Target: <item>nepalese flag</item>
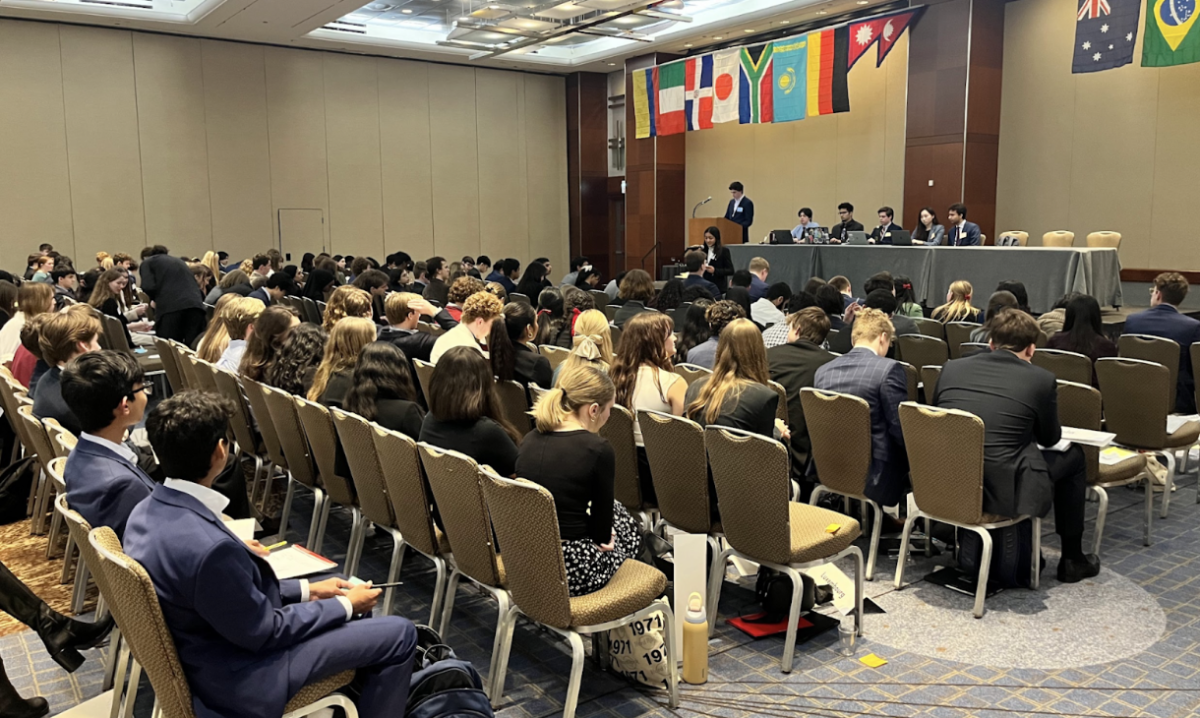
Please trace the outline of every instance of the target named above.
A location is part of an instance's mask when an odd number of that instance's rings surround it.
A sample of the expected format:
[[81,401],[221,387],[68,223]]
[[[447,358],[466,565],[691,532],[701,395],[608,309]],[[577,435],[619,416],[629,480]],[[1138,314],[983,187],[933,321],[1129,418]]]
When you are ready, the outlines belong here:
[[654,69],[658,99],[656,125],[656,131],[658,136],[682,133],[686,130],[685,111],[685,84],[686,70],[684,61],[677,61],[664,65],[658,66]]
[[739,120],[739,106],[741,65],[739,49],[735,48],[712,53],[714,95],[712,119],[713,123],[725,123]]
[[774,122],[779,123],[805,119],[807,107],[807,79],[808,35],[775,42],[773,52],[773,100]]
[[877,53],[877,67],[881,66],[894,45],[907,27],[915,24],[926,8],[922,6],[913,10],[906,11],[882,18],[884,22],[881,30]]
[[807,84],[807,117],[850,111],[847,80],[849,45],[849,25],[836,28],[808,33]]
[[713,128],[713,103],[714,99],[713,76],[713,55],[709,54],[686,60],[686,74],[685,85],[686,89],[685,112],[688,131]]
[[636,70],[631,73],[631,84],[635,123],[635,139],[643,139],[655,136],[655,108],[657,96],[654,85],[654,74],[649,68]]
[[1072,73],[1085,73],[1107,70],[1132,63],[1138,30],[1141,0],[1082,0],[1077,16],[1072,68]]
[[760,45],[741,48],[741,62],[739,116],[739,123],[744,124],[771,123],[774,117],[773,108],[773,89],[772,66],[773,42]]
[[860,57],[882,36],[887,18],[877,18],[851,23],[849,29],[849,36],[850,40],[848,50],[847,70],[852,68]]

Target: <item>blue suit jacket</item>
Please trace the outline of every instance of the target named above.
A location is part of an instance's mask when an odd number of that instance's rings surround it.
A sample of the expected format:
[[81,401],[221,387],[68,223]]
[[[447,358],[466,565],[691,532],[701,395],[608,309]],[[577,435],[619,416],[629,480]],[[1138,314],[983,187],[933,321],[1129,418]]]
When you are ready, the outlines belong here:
[[951,246],[981,246],[981,232],[979,226],[974,223],[967,221],[963,224],[962,233],[963,236],[959,237],[959,228],[955,226],[950,227],[945,230],[945,237],[946,245]]
[[271,297],[264,286],[249,293],[247,298],[253,298],[262,302],[268,307],[272,305]]
[[1176,393],[1175,411],[1179,413],[1191,414],[1197,411],[1194,392],[1195,385],[1194,372],[1189,355],[1191,343],[1200,342],[1200,321],[1182,314],[1173,306],[1166,304],[1160,304],[1147,310],[1127,317],[1124,329],[1125,333],[1146,334],[1171,339],[1179,344],[1181,353]]
[[883,506],[895,505],[902,500],[907,490],[907,461],[898,411],[899,404],[908,399],[906,374],[901,364],[893,360],[878,356],[868,349],[856,348],[822,366],[815,373],[814,388],[840,392],[864,398],[870,406],[872,442],[872,465],[865,492],[867,496]]
[[689,287],[698,285],[704,287],[712,295],[713,299],[718,299],[722,296],[719,288],[712,282],[697,275],[690,275],[684,280],[683,285],[685,289]]
[[81,514],[93,528],[103,526],[111,527],[119,539],[123,537],[130,514],[136,506],[152,493],[157,484],[137,465],[107,448],[82,437],[69,456],[63,476],[67,489],[70,507]]
[[167,626],[172,635],[193,696],[193,705],[198,718],[231,718],[235,716],[280,716],[288,699],[289,649],[347,622],[341,601],[323,600],[299,603],[300,589],[298,581],[278,581],[267,563],[252,553],[217,517],[191,496],[159,484],[150,497],[135,508],[126,526],[124,550],[147,570],[154,584]]
[[742,226],[742,243],[749,243],[748,231],[754,219],[754,203],[747,197],[743,196],[735,213],[734,208],[735,201],[731,199],[728,204],[724,218]]

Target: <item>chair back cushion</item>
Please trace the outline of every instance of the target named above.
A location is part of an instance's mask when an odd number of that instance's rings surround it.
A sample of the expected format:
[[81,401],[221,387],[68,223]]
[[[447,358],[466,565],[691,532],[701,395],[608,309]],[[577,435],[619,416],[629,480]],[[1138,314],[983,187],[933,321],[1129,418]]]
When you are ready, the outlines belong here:
[[787,563],[791,560],[790,501],[790,482],[787,450],[778,441],[740,430],[711,426],[704,431],[704,439],[720,506],[722,529],[731,546],[750,557],[775,563]]
[[1061,381],[1090,385],[1092,380],[1092,362],[1090,358],[1084,355],[1072,352],[1059,350],[1038,348],[1032,358],[1032,364],[1050,370]]
[[1090,232],[1086,238],[1086,245],[1091,248],[1119,248],[1122,236],[1121,233],[1109,231]]
[[615,458],[614,497],[630,511],[642,511],[643,505],[638,468],[638,459],[633,431],[634,421],[633,416],[626,408],[614,404],[608,420],[598,433],[607,440],[614,451]]
[[212,371],[216,367],[194,355],[190,355],[186,358],[192,366],[198,389],[205,392],[219,392]]
[[417,375],[418,382],[427,405],[429,404],[434,365],[422,360],[414,359],[412,362]]
[[419,443],[419,453],[438,507],[441,526],[452,549],[455,564],[460,571],[476,581],[492,586],[500,586],[502,582],[497,563],[490,518],[483,495],[479,468],[474,460],[463,454]]
[[371,424],[360,416],[333,407],[330,412],[346,458],[357,499],[366,518],[378,525],[396,529],[394,512],[388,499],[386,484],[374,440]]
[[[1059,419],[1062,426],[1094,430],[1100,430],[1102,417],[1102,398],[1100,392],[1089,384],[1058,380],[1057,385],[1057,398]],[[1099,472],[1099,447],[1080,445],[1085,457],[1089,482],[1095,483]]]
[[909,334],[898,337],[897,342],[904,360],[908,363],[919,369],[929,365],[942,365],[949,359],[949,351],[947,342],[935,337],[920,334],[914,335]]
[[67,457],[79,441],[73,433],[61,426],[57,420],[49,418],[43,420],[52,452],[55,457]]
[[569,355],[571,351],[562,347],[551,345],[538,345],[539,352],[548,359],[552,370],[557,368],[560,364],[564,362]]
[[1099,359],[1095,366],[1103,401],[1103,408],[1107,431],[1115,433],[1117,442],[1129,446],[1148,449],[1159,449],[1164,447],[1166,439],[1166,420],[1168,409],[1164,402],[1148,399],[1162,396],[1169,391],[1174,397],[1174,385],[1169,384],[1169,370],[1160,363],[1120,357]]
[[184,389],[183,377],[178,362],[178,357],[169,340],[158,337],[154,337],[153,341],[160,357],[172,391],[177,393]]
[[918,330],[922,335],[929,336],[945,340],[945,332],[943,323],[933,319],[921,317],[917,317],[912,319]]
[[194,352],[187,347],[181,344],[175,343],[174,348],[176,359],[176,363],[179,365],[186,389],[201,389],[202,387],[194,366],[189,360],[189,357],[194,356]]
[[431,512],[431,497],[415,442],[405,435],[373,424],[371,429],[396,527],[400,530],[406,542],[427,556],[439,556],[438,543]]
[[253,417],[257,422],[258,429],[272,463],[284,470],[288,469],[287,458],[283,452],[282,446],[279,435],[270,413],[263,384],[253,380],[242,377],[240,381],[243,387],[243,393],[252,411]]
[[980,523],[982,518],[984,463],[984,425],[982,419],[965,411],[938,408],[904,401],[900,406],[900,417],[910,465],[910,473],[914,496],[921,510],[935,517],[966,524]]
[[265,398],[270,417],[287,463],[288,472],[299,482],[310,488],[317,487],[317,473],[310,447],[299,419],[292,395],[261,383],[260,388]]
[[[948,358],[957,359],[962,357],[961,344],[971,341],[970,336],[971,332],[979,328],[980,324],[973,322],[947,322],[945,327],[948,349]],[[942,365],[945,361],[937,361],[931,363]],[[905,359],[915,364],[912,359]]]
[[712,371],[704,367],[685,363],[674,365],[673,371],[684,379],[689,386],[694,382],[701,379],[705,379],[712,375]]
[[812,446],[811,452],[821,484],[838,493],[859,496],[864,495],[872,458],[872,442],[870,408],[865,399],[842,393],[803,388],[800,395]]
[[1074,233],[1069,231],[1060,231],[1047,232],[1043,234],[1043,246],[1052,247],[1069,247],[1073,245],[1074,237]]
[[232,372],[218,369],[214,365],[213,374],[217,388],[217,392],[228,398],[233,402],[235,410],[230,419],[231,428],[242,452],[253,455],[257,455],[259,451],[258,443],[253,428],[251,411],[237,378]]
[[496,381],[495,385],[502,415],[522,436],[534,428],[529,413],[530,408],[528,396],[525,388],[515,381]]
[[298,417],[301,423],[324,488],[335,503],[345,506],[357,505],[351,479],[338,470],[338,455],[340,444],[336,428],[328,408],[323,405],[298,397],[293,397]]
[[659,509],[663,519],[679,529],[692,533],[707,534],[711,528],[711,521],[708,485],[708,463],[705,455],[704,430],[699,424],[688,419],[659,412],[642,410],[637,413]]
[[1168,414],[1173,412],[1176,402],[1176,392],[1181,354],[1180,347],[1175,341],[1157,336],[1134,334],[1122,334],[1118,341],[1118,352],[1120,357],[1126,357],[1160,364],[1167,368],[1169,373],[1169,382],[1166,393],[1165,402]]
[[931,403],[936,392],[936,388],[942,367],[937,365],[929,365],[921,368],[920,373],[924,393],[927,403]]

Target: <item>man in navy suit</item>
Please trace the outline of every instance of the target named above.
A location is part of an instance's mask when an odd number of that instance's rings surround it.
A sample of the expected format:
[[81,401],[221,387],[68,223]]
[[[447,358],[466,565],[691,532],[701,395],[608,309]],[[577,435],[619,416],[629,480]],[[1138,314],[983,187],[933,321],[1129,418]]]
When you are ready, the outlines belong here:
[[894,214],[894,210],[888,206],[883,206],[878,211],[879,225],[873,230],[867,242],[873,244],[892,245],[892,232],[902,230],[902,227],[893,222]]
[[1178,308],[1188,293],[1189,283],[1180,273],[1167,272],[1155,276],[1150,309],[1127,317],[1124,329],[1125,333],[1150,335],[1169,339],[1179,344],[1181,354],[1177,381],[1175,409],[1176,413],[1191,414],[1196,413],[1194,369],[1190,357],[1190,348],[1193,343],[1200,342],[1200,322],[1179,312]]
[[228,399],[212,393],[184,392],[162,402],[148,416],[146,428],[168,478],[130,516],[124,539],[125,551],[145,568],[153,583],[189,685],[197,718],[281,715],[288,700],[307,684],[346,670],[356,670],[357,706],[362,718],[400,718],[404,717],[417,634],[411,622],[397,615],[353,620],[372,611],[380,591],[365,583],[355,586],[339,578],[314,583],[292,580],[279,581],[261,555],[262,547],[248,547],[225,526],[219,515],[229,501],[210,487],[226,464],[228,419],[234,409]]
[[297,293],[295,284],[291,277],[284,272],[278,272],[271,275],[261,287],[251,292],[248,296],[261,302],[266,306],[271,306],[279,302],[284,296]]
[[815,374],[814,388],[821,390],[834,391],[854,395],[866,400],[870,407],[872,443],[872,464],[865,491],[866,496],[882,506],[898,505],[909,488],[907,477],[908,465],[898,411],[899,404],[908,399],[906,374],[901,364],[885,357],[895,335],[895,330],[887,315],[876,309],[861,309],[856,315],[852,332],[853,348],[847,353],[820,367]]
[[139,466],[137,456],[124,442],[126,431],[141,422],[146,408],[150,388],[138,363],[131,355],[121,352],[105,350],[82,355],[66,365],[61,374],[62,395],[83,430],[76,447],[70,454],[64,473],[70,507],[81,514],[92,527],[106,526],[112,528],[119,538],[123,536],[128,518],[134,507],[151,494],[156,484]]
[[732,197],[728,205],[724,218],[742,226],[742,244],[749,243],[749,229],[754,219],[754,206],[752,201],[744,195],[742,183],[735,181],[730,184],[729,189]]
[[957,203],[950,206],[947,215],[950,226],[946,231],[946,243],[950,246],[981,246],[981,234],[979,226],[966,220],[967,208],[962,203]]
[[703,277],[703,269],[706,259],[705,253],[696,249],[685,253],[685,264],[689,276],[684,280],[683,287],[700,286],[710,293],[713,299],[718,299],[721,295],[720,291],[716,285]]

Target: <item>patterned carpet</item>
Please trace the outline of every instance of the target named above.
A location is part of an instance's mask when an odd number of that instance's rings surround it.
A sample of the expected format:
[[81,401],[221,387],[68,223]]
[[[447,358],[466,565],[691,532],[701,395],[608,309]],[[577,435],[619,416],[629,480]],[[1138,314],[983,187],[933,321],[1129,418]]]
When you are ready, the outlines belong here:
[[[681,707],[669,710],[664,692],[633,685],[587,662],[577,715],[581,718],[692,717],[721,718],[815,716],[822,718],[890,717],[993,718],[1033,715],[1184,718],[1200,712],[1200,517],[1194,468],[1173,497],[1169,519],[1155,518],[1152,547],[1141,546],[1141,491],[1112,490],[1102,556],[1105,572],[1090,585],[1064,586],[1053,580],[1058,544],[1049,520],[1044,526],[1047,567],[1040,592],[1013,588],[988,601],[988,614],[981,620],[963,618],[970,599],[919,581],[937,563],[946,563],[947,557],[918,558],[906,571],[913,584],[896,593],[890,583],[896,559],[883,555],[867,592],[894,613],[866,616],[866,633],[854,658],[839,655],[836,635],[827,633],[797,647],[793,672],[779,672],[783,637],[752,640],[724,622],[754,600],[749,586],[727,583],[722,592],[719,623],[710,648],[710,681],[704,686],[681,685]],[[500,718],[543,718],[561,713],[570,661],[564,641],[523,621],[516,630]],[[28,632],[0,639],[0,652],[23,693],[41,692],[58,712],[98,693],[101,667],[96,650],[78,673],[68,676],[47,659],[35,636]],[[496,622],[495,602],[464,585],[460,587],[447,642],[486,673]],[[422,622],[428,618],[433,575],[429,562],[410,552],[405,561],[396,612]],[[368,539],[360,576],[380,581],[386,576],[391,539],[380,531]],[[43,560],[44,542],[16,532],[2,550],[4,559],[32,569]],[[340,561],[349,532],[349,515],[337,510],[330,518],[324,554]],[[299,491],[287,538],[303,541],[313,504],[306,492]],[[147,718],[153,703],[145,685],[134,715]],[[888,661],[872,669],[857,660],[871,651]],[[40,572],[48,591],[57,591],[55,570]],[[1101,642],[1112,655],[1096,655]],[[928,619],[911,618],[919,609]]]
[[[0,561],[54,609],[65,613],[69,611],[73,584],[59,585],[63,563],[61,546],[65,543],[65,532],[55,559],[47,561],[46,556],[47,536],[31,536],[29,519],[0,527]],[[0,612],[0,636],[5,636],[25,630],[25,626],[5,613]],[[94,590],[85,611],[91,611],[94,607]]]

